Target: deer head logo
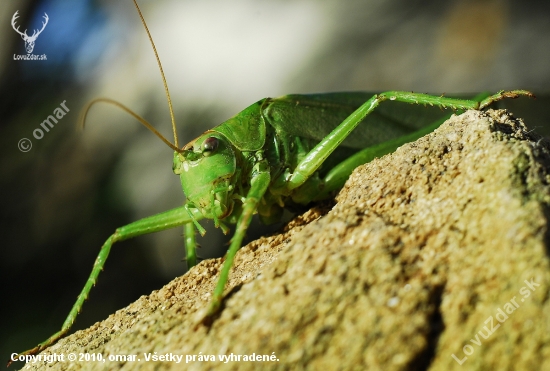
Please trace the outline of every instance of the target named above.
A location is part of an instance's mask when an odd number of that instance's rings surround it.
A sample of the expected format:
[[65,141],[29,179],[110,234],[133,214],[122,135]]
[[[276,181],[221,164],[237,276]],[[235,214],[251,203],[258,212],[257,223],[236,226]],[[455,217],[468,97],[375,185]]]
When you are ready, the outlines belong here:
[[39,30],[34,30],[32,35],[30,36],[26,34],[27,29],[23,32],[19,32],[19,25],[16,29],[16,23],[15,25],[16,20],[19,16],[18,15],[18,11],[16,11],[12,17],[11,24],[13,28],[16,32],[20,34],[25,43],[25,48],[28,54],[32,53],[35,45],[35,41],[42,31],[43,31],[47,24],[49,19],[47,13],[42,17],[46,20],[42,24],[42,28],[38,31]]

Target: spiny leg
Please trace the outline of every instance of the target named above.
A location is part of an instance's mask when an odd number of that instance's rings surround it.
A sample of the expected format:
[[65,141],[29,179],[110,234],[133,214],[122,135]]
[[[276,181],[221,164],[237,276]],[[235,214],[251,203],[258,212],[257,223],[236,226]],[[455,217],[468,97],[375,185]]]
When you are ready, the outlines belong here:
[[300,162],[286,184],[287,190],[292,190],[304,184],[309,178],[322,164],[328,157],[345,139],[362,120],[368,115],[373,112],[380,103],[387,100],[398,101],[413,104],[421,104],[433,106],[438,106],[442,108],[450,108],[454,110],[480,109],[485,108],[494,102],[507,98],[516,98],[520,96],[526,96],[533,97],[532,93],[522,90],[516,90],[508,92],[500,92],[486,98],[480,102],[476,100],[457,99],[411,92],[391,91],[375,95],[362,105],[311,150]]
[[186,223],[184,226],[185,245],[186,253],[186,257],[185,259],[187,263],[188,270],[195,266],[197,264],[196,245],[195,227],[193,223]]
[[[331,169],[325,176],[323,180],[323,188],[321,192],[315,193],[313,198],[310,198],[310,201],[318,201],[327,198],[330,192],[341,189],[355,168],[394,151],[399,147],[406,143],[412,142],[432,132],[437,128],[452,115],[447,113],[446,115],[421,129],[407,135],[366,148],[354,154]],[[491,95],[487,93],[481,93],[471,99],[477,102],[481,102]],[[298,189],[297,192],[301,192],[303,187]]]
[[[402,145],[416,140],[431,132],[440,126],[443,122],[447,120],[448,115],[430,125],[407,135],[366,148],[356,153],[332,168],[326,175],[323,180],[323,190],[313,195],[312,201],[319,201],[327,198],[330,193],[343,187],[345,183],[355,168],[394,151]],[[300,192],[302,188],[298,188],[297,192]]]
[[481,110],[486,108],[492,104],[498,101],[505,99],[515,99],[524,96],[531,98],[536,98],[534,94],[528,91],[524,90],[514,90],[512,91],[501,91],[484,99],[480,101],[479,108],[477,108]]
[[117,229],[114,234],[109,237],[102,247],[95,261],[92,271],[84,287],[63,324],[61,330],[33,348],[18,355],[26,355],[38,353],[51,345],[68,333],[90,292],[97,281],[97,278],[105,263],[109,254],[112,245],[116,242],[132,238],[138,236],[168,229],[185,224],[193,225],[187,210],[190,210],[196,220],[203,219],[202,213],[195,209],[187,209],[183,206],[142,219]]
[[242,206],[242,211],[237,223],[236,231],[233,237],[223,265],[205,317],[201,318],[202,323],[207,322],[217,313],[221,305],[225,286],[228,280],[229,273],[233,263],[236,253],[240,249],[242,242],[252,218],[257,209],[258,204],[264,195],[270,183],[270,175],[266,164],[260,163],[255,166],[259,168],[253,172],[257,174],[251,179],[251,187]]

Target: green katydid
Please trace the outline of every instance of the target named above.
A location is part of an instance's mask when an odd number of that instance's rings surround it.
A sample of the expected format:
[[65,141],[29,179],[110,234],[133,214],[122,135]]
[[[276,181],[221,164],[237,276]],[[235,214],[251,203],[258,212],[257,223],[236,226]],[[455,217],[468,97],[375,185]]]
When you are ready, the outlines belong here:
[[[329,198],[336,190],[340,189],[355,167],[391,152],[403,144],[415,140],[437,128],[451,114],[445,114],[441,109],[463,110],[472,109],[481,110],[502,99],[533,95],[529,91],[519,90],[502,92],[492,95],[483,94],[471,99],[460,99],[409,92],[392,91],[379,94],[363,93],[335,93],[308,95],[290,95],[259,100],[225,122],[206,132],[183,147],[179,147],[168,88],[157,52],[138,5],[133,0],[153,47],[161,73],[170,109],[174,139],[173,145],[143,119],[121,104],[104,98],[94,100],[85,108],[84,119],[90,106],[99,101],[112,103],[129,112],[164,141],[174,151],[173,170],[180,177],[183,190],[187,198],[184,205],[118,228],[103,245],[93,267],[92,272],[60,331],[35,347],[21,354],[34,354],[50,346],[69,331],[105,263],[113,243],[142,235],[180,226],[184,227],[187,261],[190,268],[196,264],[195,228],[202,235],[206,232],[198,222],[203,219],[210,219],[225,232],[229,231],[227,224],[236,224],[236,230],[232,239],[215,289],[202,323],[210,322],[220,309],[225,286],[235,255],[240,248],[253,214],[257,213],[263,223],[272,223],[280,220],[283,209],[290,206],[303,205]],[[423,106],[440,107],[434,113]]]

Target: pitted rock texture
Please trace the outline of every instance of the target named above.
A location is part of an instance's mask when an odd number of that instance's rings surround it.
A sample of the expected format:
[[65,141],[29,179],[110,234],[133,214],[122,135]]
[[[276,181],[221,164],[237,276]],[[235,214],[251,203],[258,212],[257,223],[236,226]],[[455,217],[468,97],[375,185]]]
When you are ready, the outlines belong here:
[[[505,111],[470,112],[454,116],[434,132],[388,155],[356,169],[336,199],[338,203],[327,213],[316,207],[296,219],[280,234],[260,239],[242,248],[236,259],[221,314],[210,327],[196,326],[198,316],[204,310],[214,286],[222,259],[205,261],[181,277],[87,329],[61,340],[42,354],[101,353],[106,360],[111,355],[136,355],[135,361],[28,363],[24,369],[63,370],[180,370],[523,370],[550,369],[550,326],[548,236],[550,152],[547,143],[531,134],[521,122]],[[181,361],[146,361],[146,354],[183,356]],[[241,361],[251,355],[274,355],[275,361]],[[242,356],[240,361],[211,361],[230,354]]]

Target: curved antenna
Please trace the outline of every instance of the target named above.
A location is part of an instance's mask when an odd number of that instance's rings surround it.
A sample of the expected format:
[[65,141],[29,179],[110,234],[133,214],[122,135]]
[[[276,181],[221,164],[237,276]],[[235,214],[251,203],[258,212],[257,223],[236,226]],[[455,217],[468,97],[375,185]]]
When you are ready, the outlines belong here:
[[177,140],[175,145],[169,141],[160,133],[148,122],[143,118],[134,112],[130,109],[119,102],[108,98],[96,98],[89,102],[81,112],[81,115],[79,119],[80,125],[83,129],[84,128],[87,115],[92,106],[97,103],[100,102],[108,103],[120,108],[135,118],[158,137],[173,150],[180,153],[184,150],[177,147]]
[[133,0],[135,6],[137,10],[142,23],[146,31],[154,52],[161,75],[165,90],[166,95],[168,102],[172,124],[173,133],[174,137],[174,143],[176,148],[179,148],[177,135],[176,130],[175,120],[170,96],[166,79],[163,70],[160,59],[157,52],[155,45],[146,23],[139,7],[136,0]]

